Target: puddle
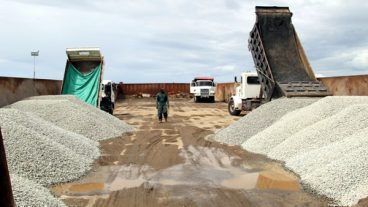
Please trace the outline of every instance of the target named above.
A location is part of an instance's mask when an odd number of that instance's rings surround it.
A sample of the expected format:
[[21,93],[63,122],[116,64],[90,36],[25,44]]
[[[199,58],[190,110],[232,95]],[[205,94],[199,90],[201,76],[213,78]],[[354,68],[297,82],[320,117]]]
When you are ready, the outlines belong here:
[[[230,156],[220,149],[190,146],[186,149],[181,149],[180,156],[184,158],[184,163],[157,171],[146,165],[101,166],[88,176],[77,183],[58,185],[51,189],[58,195],[75,196],[98,194],[101,195],[128,188],[138,187],[145,183],[152,185],[175,186],[173,185],[196,186],[200,186],[217,188],[240,189],[250,190],[255,189],[261,190],[266,189],[277,189],[285,191],[299,191],[300,189],[297,179],[285,173],[270,171],[264,171],[250,167],[243,163],[239,164],[240,157]],[[178,143],[169,142],[173,145]]]

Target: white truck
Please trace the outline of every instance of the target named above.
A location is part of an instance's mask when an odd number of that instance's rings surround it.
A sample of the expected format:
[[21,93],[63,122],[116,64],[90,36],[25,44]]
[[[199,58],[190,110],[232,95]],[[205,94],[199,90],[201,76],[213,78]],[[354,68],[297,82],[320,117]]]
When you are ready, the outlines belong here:
[[190,85],[190,93],[193,94],[194,98],[194,101],[197,102],[205,99],[211,102],[215,102],[215,94],[216,86],[214,80],[214,78],[210,77],[197,77],[193,79]]
[[262,100],[261,87],[258,77],[257,73],[255,72],[246,72],[241,74],[241,77],[240,86],[236,87],[236,94],[231,97],[228,104],[228,110],[231,115],[238,115],[243,111],[250,111],[260,105]]
[[113,112],[115,105],[115,84],[110,80],[103,80],[100,88],[101,90],[101,95],[100,108],[104,111],[109,112],[107,113],[113,114]]

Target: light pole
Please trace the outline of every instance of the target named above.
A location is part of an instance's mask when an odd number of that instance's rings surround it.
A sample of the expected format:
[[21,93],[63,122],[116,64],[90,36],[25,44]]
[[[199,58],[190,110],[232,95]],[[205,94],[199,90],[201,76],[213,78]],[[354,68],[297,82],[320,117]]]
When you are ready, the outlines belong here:
[[31,52],[31,56],[35,57],[34,58],[34,68],[33,75],[33,79],[35,79],[35,63],[36,61],[35,60],[36,56],[39,56],[39,50],[37,51],[33,51]]

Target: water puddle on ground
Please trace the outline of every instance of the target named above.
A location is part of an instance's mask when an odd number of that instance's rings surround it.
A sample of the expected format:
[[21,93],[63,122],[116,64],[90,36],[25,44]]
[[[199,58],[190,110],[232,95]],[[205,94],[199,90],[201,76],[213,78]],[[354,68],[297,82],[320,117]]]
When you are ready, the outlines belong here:
[[259,190],[266,189],[275,189],[287,191],[299,191],[300,187],[297,179],[285,172],[279,171],[257,169],[243,164],[239,165],[239,157],[230,156],[221,149],[189,146],[181,151],[180,156],[184,157],[184,163],[180,164],[164,169],[158,171],[146,165],[101,166],[87,176],[78,182],[59,185],[52,188],[56,195],[77,196],[100,195],[106,194],[128,188],[138,187],[145,183],[154,186],[160,185],[167,186],[200,186],[216,188],[242,189],[247,190],[255,189]]

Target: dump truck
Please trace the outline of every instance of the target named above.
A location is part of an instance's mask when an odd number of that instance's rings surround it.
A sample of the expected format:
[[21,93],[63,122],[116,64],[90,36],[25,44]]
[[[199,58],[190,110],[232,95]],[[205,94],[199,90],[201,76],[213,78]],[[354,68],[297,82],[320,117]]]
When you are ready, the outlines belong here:
[[216,88],[215,84],[214,79],[213,77],[196,77],[191,81],[190,88],[190,92],[194,97],[194,101],[197,102],[201,100],[207,100],[210,102],[215,102],[215,92]]
[[101,98],[101,94],[100,88],[101,86],[104,67],[104,59],[101,53],[99,48],[87,47],[89,48],[67,48],[66,50],[67,58],[62,86],[61,94],[69,94],[74,95],[83,101],[95,107],[100,107]]
[[[248,47],[252,55],[252,57],[261,87],[259,98],[259,104],[253,104],[256,107],[263,103],[282,97],[322,97],[332,95],[323,84],[317,80],[305,53],[291,20],[292,14],[288,7],[266,7],[256,6],[256,22],[250,33],[248,43]],[[234,99],[230,99],[229,107],[235,107],[234,110],[240,110],[247,107],[235,108],[238,106],[231,106],[230,102],[234,103]],[[242,105],[250,105],[247,100],[243,100]]]

